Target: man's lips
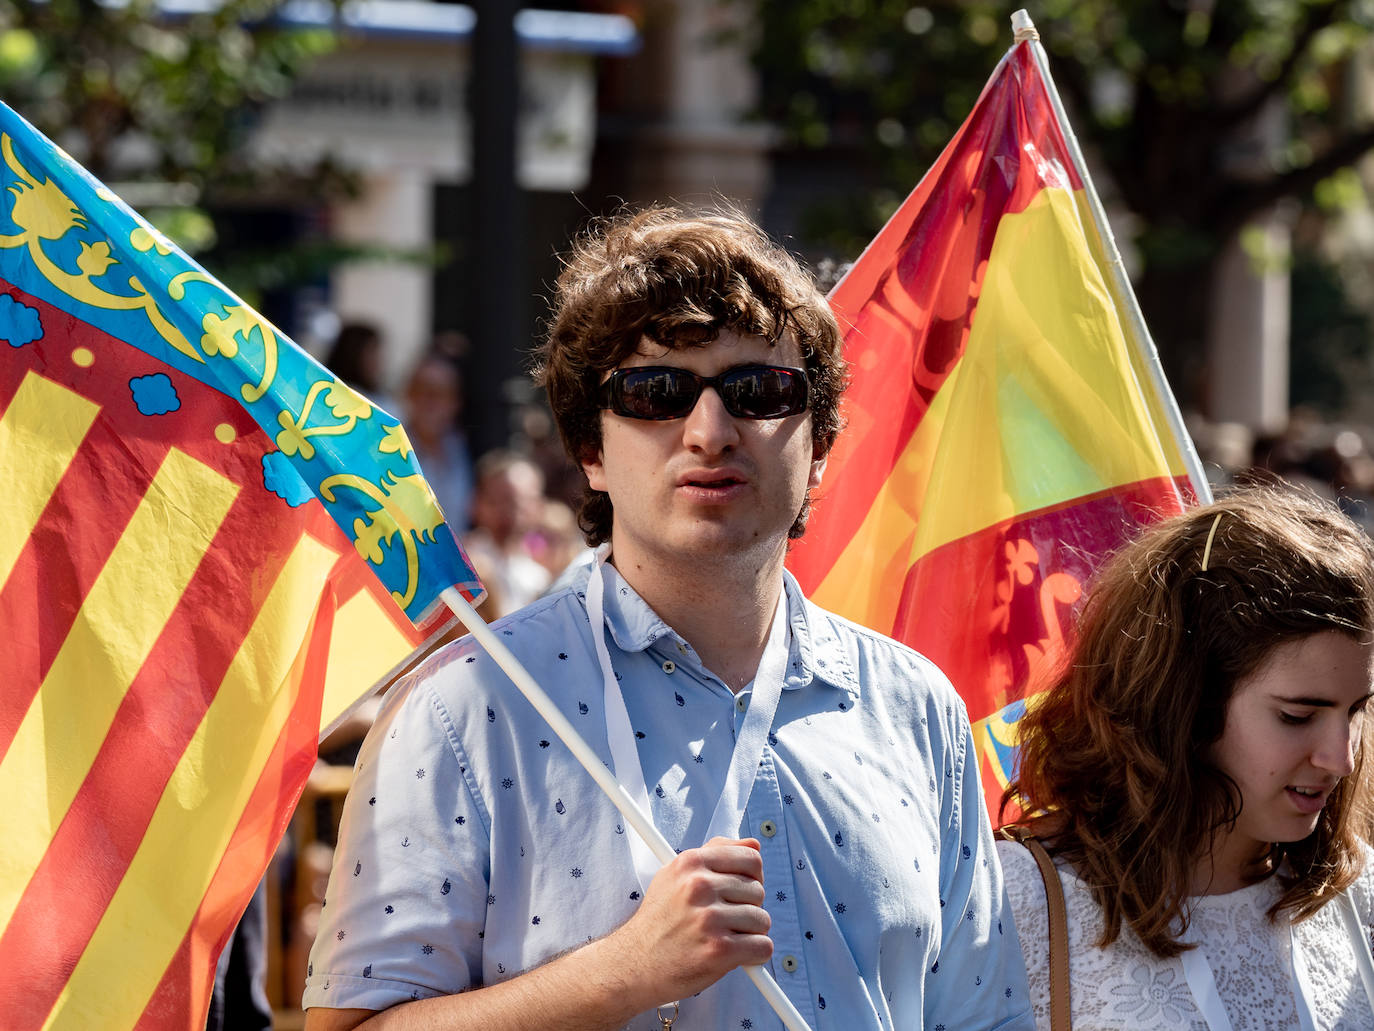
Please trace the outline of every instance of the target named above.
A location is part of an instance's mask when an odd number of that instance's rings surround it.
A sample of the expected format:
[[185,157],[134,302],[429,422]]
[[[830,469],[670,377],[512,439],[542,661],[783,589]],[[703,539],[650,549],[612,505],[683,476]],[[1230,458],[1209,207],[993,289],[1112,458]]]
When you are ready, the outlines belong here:
[[681,493],[698,501],[718,503],[731,501],[740,496],[747,488],[748,480],[739,470],[732,468],[687,470],[676,478],[675,485]]
[[748,480],[740,471],[732,468],[722,468],[720,469],[700,469],[690,470],[677,477],[676,486],[683,487],[721,488],[744,484]]

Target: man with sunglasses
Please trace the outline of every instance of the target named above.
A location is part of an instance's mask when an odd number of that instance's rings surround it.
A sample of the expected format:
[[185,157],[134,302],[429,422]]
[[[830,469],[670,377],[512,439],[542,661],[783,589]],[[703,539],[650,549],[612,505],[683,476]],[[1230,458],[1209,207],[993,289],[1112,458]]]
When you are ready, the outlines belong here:
[[662,869],[490,659],[466,640],[439,652],[392,691],[359,760],[307,983],[308,1027],[447,1028],[763,1029],[782,1026],[738,966],[764,964],[813,1029],[1032,1028],[1025,978],[982,803],[977,760],[963,706],[942,676],[918,654],[812,606],[782,569],[789,539],[800,537],[837,430],[844,374],[837,323],[807,275],[751,223],[733,214],[694,216],[658,209],[613,220],[578,241],[560,277],[539,373],[565,444],[589,481],[580,521],[598,559],[572,586],[496,624],[503,638],[680,852]]

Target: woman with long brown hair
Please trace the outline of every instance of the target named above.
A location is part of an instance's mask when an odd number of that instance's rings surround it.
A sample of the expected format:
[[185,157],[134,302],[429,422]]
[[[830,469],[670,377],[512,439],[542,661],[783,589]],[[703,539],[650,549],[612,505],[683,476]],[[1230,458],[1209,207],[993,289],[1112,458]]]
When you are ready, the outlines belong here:
[[[1374,677],[1374,546],[1358,527],[1330,504],[1286,490],[1255,487],[1159,523],[1114,557],[1098,575],[1079,616],[1076,646],[1049,690],[1033,700],[1020,724],[1021,758],[1002,807],[1019,806],[1024,823],[1051,853],[1066,902],[1072,1023],[1075,1029],[1321,1029],[1374,1027],[1374,966],[1370,952],[1374,886],[1362,727]],[[1003,841],[999,846],[1041,1031],[1051,1028],[1046,882],[1027,848]]]

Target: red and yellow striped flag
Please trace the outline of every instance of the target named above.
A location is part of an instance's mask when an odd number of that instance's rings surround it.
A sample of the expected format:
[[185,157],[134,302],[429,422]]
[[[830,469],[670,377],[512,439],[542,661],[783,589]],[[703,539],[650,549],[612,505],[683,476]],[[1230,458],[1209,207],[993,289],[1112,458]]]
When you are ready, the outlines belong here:
[[0,105],[0,627],[0,785],[5,843],[0,849],[0,964],[15,973],[0,985],[0,1023],[6,1030],[203,1028],[218,954],[266,868],[314,761],[318,733],[448,623],[434,596],[449,584],[480,591],[415,467],[400,424],[339,383],[171,245],[10,110]]
[[1206,490],[1170,394],[1152,369],[1153,347],[1128,316],[1132,299],[1110,273],[1089,207],[1089,196],[1030,42],[1017,44],[1000,64],[965,124],[923,180],[829,298],[842,326],[853,380],[844,405],[848,423],[831,456],[810,526],[788,563],[815,602],[914,646],[941,666],[967,703],[982,753],[985,789],[994,811],[1007,777],[1020,701],[1041,670],[1060,656],[1071,610],[1095,565],[1143,522],[1180,508]]

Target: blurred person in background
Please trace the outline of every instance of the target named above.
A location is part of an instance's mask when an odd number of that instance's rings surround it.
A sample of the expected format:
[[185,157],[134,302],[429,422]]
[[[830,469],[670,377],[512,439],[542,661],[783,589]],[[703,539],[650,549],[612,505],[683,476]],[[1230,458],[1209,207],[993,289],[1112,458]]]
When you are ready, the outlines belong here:
[[467,439],[458,422],[464,407],[462,375],[457,363],[445,353],[436,350],[425,355],[414,369],[405,387],[403,421],[417,459],[438,500],[449,526],[458,534],[468,529],[474,488],[474,470]]
[[495,450],[484,455],[477,464],[475,489],[471,511],[471,531],[464,536],[464,545],[484,583],[501,598],[501,615],[513,612],[539,597],[554,578],[535,556],[535,548],[545,507],[543,474],[530,459],[509,450]]
[[544,476],[544,494],[547,499],[565,506],[574,514],[580,506],[587,486],[587,481],[581,469],[569,458],[557,433],[550,413],[542,405],[528,404],[519,413],[520,430],[513,445],[516,451],[528,455]]
[[205,1031],[272,1031],[273,1015],[266,991],[267,969],[267,937],[271,932],[268,917],[266,880],[260,882],[218,960]]
[[363,321],[346,321],[341,327],[335,339],[325,354],[324,363],[341,381],[363,395],[376,406],[392,415],[400,411],[396,401],[384,388],[385,348],[380,330],[371,323]]
[[577,559],[592,550],[585,543],[572,509],[560,501],[545,498],[539,523],[530,545],[534,556],[553,578],[557,578]]

